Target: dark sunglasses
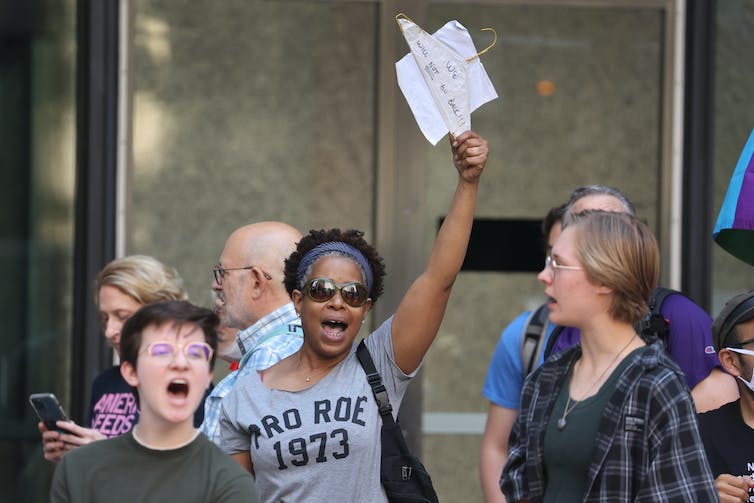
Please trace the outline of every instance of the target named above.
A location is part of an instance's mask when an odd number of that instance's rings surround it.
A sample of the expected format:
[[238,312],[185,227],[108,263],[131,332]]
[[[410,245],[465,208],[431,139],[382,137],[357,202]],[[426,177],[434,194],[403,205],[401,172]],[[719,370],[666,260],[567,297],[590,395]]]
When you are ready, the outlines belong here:
[[302,292],[315,302],[324,302],[331,299],[338,290],[345,303],[352,307],[359,307],[365,304],[368,298],[368,291],[365,286],[358,282],[350,282],[342,284],[338,284],[328,278],[312,278],[304,286]]

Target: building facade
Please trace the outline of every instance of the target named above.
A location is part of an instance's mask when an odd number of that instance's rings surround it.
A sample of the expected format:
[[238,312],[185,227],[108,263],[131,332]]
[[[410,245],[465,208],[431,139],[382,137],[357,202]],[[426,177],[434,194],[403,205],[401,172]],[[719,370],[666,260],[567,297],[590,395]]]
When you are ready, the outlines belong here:
[[422,270],[455,181],[446,141],[433,147],[423,138],[396,84],[394,63],[409,51],[393,18],[401,11],[431,33],[454,18],[466,27],[480,50],[491,42],[487,26],[497,31],[497,44],[481,59],[500,97],[472,115],[473,128],[489,140],[491,153],[480,193],[472,252],[455,286],[444,323],[401,413],[413,447],[420,450],[442,501],[479,501],[478,450],[487,405],[480,392],[488,363],[502,328],[517,314],[540,303],[543,295],[534,273],[543,262],[535,229],[548,209],[565,201],[574,187],[595,182],[618,187],[629,196],[661,240],[663,283],[681,289],[714,314],[732,293],[754,287],[754,271],[712,244],[711,231],[736,161],[754,123],[754,109],[749,98],[754,72],[754,1],[750,0],[477,0],[188,1],[184,0],[0,0],[0,113],[3,221],[1,266],[5,273],[0,358],[0,460],[8,501],[46,501],[52,467],[43,460],[29,393],[54,391],[72,417],[82,423],[92,378],[113,360],[97,327],[93,280],[99,268],[117,255],[147,253],[179,269],[193,302],[210,306],[211,270],[230,231],[247,222],[279,219],[302,229],[336,227],[363,229],[384,255],[388,271],[386,294],[369,318],[372,327],[390,314],[413,278]]

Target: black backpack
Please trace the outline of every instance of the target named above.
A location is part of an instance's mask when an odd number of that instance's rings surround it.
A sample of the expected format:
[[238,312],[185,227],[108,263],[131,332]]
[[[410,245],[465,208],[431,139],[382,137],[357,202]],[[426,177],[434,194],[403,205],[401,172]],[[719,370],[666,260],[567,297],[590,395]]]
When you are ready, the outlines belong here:
[[[661,308],[665,299],[669,296],[675,294],[684,295],[676,290],[658,286],[654,291],[648,305],[649,309],[647,316],[638,323],[636,327],[637,332],[645,341],[649,342],[655,337],[662,341],[666,350],[669,350],[669,321],[662,316]],[[552,350],[558,337],[562,331],[564,327],[560,326],[556,326],[553,330],[544,350],[544,356],[545,360],[552,354]],[[524,330],[525,334],[528,334],[528,320]],[[529,371],[533,370],[533,367],[528,367]],[[542,330],[541,334],[546,333]]]
[[654,291],[649,303],[649,313],[637,326],[637,331],[648,343],[652,337],[656,337],[663,342],[665,349],[669,351],[669,332],[670,324],[669,320],[665,319],[660,311],[664,301],[669,296],[675,294],[684,295],[675,290],[663,287],[657,287]]

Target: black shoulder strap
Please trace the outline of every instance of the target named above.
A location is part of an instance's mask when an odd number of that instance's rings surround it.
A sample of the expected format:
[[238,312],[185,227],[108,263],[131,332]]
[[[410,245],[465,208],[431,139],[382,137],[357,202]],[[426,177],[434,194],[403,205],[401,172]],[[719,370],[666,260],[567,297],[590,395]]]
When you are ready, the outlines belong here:
[[665,299],[669,296],[673,294],[681,294],[681,292],[668,288],[658,286],[654,291],[649,304],[650,313],[655,314],[659,313],[662,305]]
[[359,344],[356,353],[359,361],[365,372],[368,381],[372,389],[379,411],[384,423],[393,425],[394,421],[392,414],[392,407],[390,403],[386,389],[382,382],[381,377],[375,366],[368,349],[363,339]]
[[669,323],[662,314],[661,310],[664,300],[669,296],[675,294],[681,294],[678,291],[663,287],[658,286],[653,292],[648,305],[649,309],[649,313],[640,323],[640,333],[644,339],[655,337],[659,338],[664,344],[667,350],[669,342]]
[[530,373],[535,367],[539,357],[543,350],[543,344],[548,324],[549,310],[546,303],[539,306],[529,317],[525,323],[521,340],[521,357],[523,373],[524,377]]

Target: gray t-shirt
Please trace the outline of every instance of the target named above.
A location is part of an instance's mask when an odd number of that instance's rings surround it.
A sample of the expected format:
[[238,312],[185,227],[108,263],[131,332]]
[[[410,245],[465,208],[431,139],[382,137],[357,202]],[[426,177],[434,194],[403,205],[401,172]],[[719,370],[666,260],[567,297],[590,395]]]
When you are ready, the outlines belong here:
[[[365,374],[356,356],[354,344],[353,351],[320,381],[310,388],[296,392],[267,389],[256,372],[244,377],[237,382],[228,396],[223,400],[221,422],[221,449],[230,454],[249,451],[253,462],[259,499],[266,502],[387,502],[379,477],[381,447],[380,436],[382,421]],[[395,415],[411,378],[416,372],[406,376],[395,364],[391,335],[392,316],[365,340],[366,344],[386,387]]]

